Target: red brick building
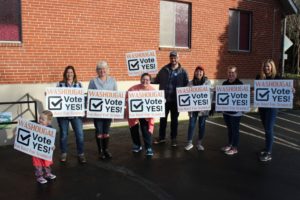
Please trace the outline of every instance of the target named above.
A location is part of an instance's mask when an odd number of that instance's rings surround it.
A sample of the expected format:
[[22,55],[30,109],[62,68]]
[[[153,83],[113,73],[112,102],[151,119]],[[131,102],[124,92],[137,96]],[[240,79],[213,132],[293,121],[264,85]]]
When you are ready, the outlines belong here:
[[168,62],[168,54],[170,50],[176,49],[180,55],[181,63],[190,71],[190,77],[196,65],[201,63],[206,69],[207,76],[213,79],[224,78],[224,68],[230,64],[238,65],[240,78],[253,78],[259,69],[261,61],[266,58],[274,58],[278,66],[281,56],[281,21],[286,14],[297,13],[297,9],[292,0],[218,0],[214,1],[202,0],[165,1],[161,0],[136,1],[132,0],[124,1],[55,0],[45,1],[32,0],[28,1],[14,0],[7,1],[0,0],[0,84],[41,83],[56,82],[61,79],[62,73],[65,66],[70,64],[75,66],[80,80],[88,82],[95,74],[95,65],[98,61],[103,59],[107,60],[111,67],[111,74],[119,81],[133,80],[127,74],[125,59],[125,53],[148,50],[156,50],[158,58],[158,63],[160,67]]

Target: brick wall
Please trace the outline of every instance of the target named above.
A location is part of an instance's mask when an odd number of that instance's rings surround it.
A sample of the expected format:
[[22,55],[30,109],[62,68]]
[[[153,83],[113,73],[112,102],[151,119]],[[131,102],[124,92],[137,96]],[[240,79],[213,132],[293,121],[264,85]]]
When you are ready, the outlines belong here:
[[[60,80],[65,66],[70,64],[75,66],[80,80],[87,81],[95,76],[95,66],[98,60],[106,59],[111,67],[111,75],[122,81],[137,79],[128,76],[125,61],[125,53],[136,51],[157,50],[158,62],[161,67],[168,62],[168,54],[170,49],[159,49],[159,0],[136,1],[132,0],[123,1],[81,0],[74,1],[68,0],[52,0],[46,1],[32,0],[30,1],[22,1],[22,34],[23,40],[22,44],[14,44],[0,43],[0,84],[21,83],[41,83],[56,82]],[[230,64],[238,65],[240,78],[253,78],[260,68],[262,59],[274,57],[278,65],[280,56],[281,42],[280,30],[281,8],[277,0],[267,0],[245,1],[231,0],[227,1],[219,0],[212,1],[204,0],[190,0],[192,7],[192,48],[188,50],[179,50],[181,62],[188,70],[191,78],[193,70],[197,64],[202,64],[206,69],[206,74],[212,79],[225,78],[225,69]],[[227,51],[228,8],[237,8],[253,12],[252,53],[231,53]]]

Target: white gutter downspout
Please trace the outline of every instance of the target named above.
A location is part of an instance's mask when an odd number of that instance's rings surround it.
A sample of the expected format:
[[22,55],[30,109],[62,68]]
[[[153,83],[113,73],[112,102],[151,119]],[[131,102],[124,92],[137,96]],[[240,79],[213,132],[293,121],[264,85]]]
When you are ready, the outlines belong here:
[[284,16],[283,27],[282,43],[282,54],[281,58],[282,60],[281,70],[282,68],[281,75],[282,76],[284,76],[285,70],[285,61],[284,56],[285,54],[284,49],[285,41],[286,29],[286,25],[287,19],[286,21],[286,16]]

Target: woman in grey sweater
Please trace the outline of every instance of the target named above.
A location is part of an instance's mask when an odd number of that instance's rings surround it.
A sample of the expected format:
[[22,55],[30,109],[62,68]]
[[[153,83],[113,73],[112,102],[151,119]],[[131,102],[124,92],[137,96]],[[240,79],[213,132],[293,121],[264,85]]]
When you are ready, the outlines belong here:
[[[95,136],[96,140],[100,159],[108,159],[112,158],[112,155],[108,152],[109,136],[109,130],[111,125],[112,119],[96,118],[94,118],[95,134]],[[88,89],[103,90],[117,90],[117,85],[116,80],[108,75],[109,69],[109,67],[106,61],[99,61],[96,67],[96,71],[98,76],[91,80],[89,84]]]

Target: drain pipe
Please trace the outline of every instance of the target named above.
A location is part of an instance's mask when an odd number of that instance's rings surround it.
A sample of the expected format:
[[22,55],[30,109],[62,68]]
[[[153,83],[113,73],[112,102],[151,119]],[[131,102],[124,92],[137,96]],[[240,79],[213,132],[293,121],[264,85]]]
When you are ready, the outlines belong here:
[[287,19],[286,21],[286,16],[284,16],[283,24],[283,28],[282,43],[282,54],[281,58],[282,56],[281,71],[282,69],[281,74],[281,76],[284,76],[285,70],[285,58],[284,60],[285,54],[284,49],[285,41],[284,43],[286,32],[286,25]]

